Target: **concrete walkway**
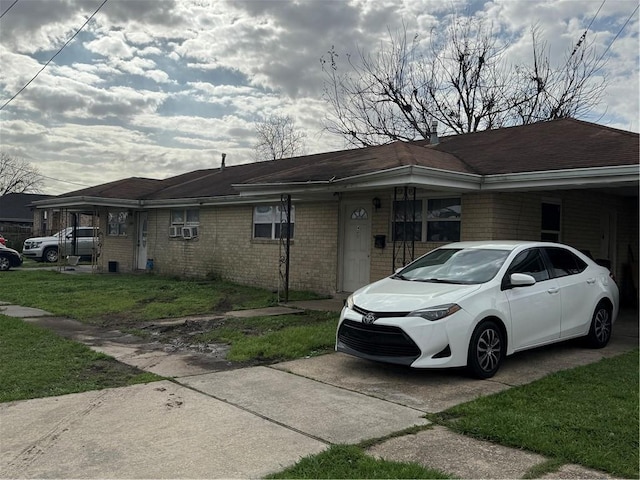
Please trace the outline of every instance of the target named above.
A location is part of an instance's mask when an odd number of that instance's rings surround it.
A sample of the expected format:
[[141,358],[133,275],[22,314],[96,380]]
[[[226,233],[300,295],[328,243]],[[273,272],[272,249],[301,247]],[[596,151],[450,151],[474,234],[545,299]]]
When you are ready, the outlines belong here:
[[[417,425],[428,425],[423,413],[441,411],[453,405],[535,380],[551,372],[593,362],[631,350],[639,343],[637,314],[618,320],[610,346],[602,350],[587,350],[571,344],[556,345],[510,357],[496,377],[485,381],[469,380],[456,371],[419,371],[372,363],[337,353],[261,367],[219,372],[201,357],[155,350],[137,338],[117,331],[105,331],[64,318],[56,318],[40,310],[0,304],[0,312],[53,330],[66,337],[78,340],[125,363],[172,378],[172,381],[0,404],[1,434],[0,471],[5,478],[258,478],[295,464],[301,457],[318,453],[334,443],[353,443],[384,436]],[[529,469],[547,460],[539,455],[465,437],[438,426],[426,430],[386,440],[369,449],[369,454],[391,460],[416,462],[462,478],[522,478]],[[609,478],[604,474],[568,464],[545,478]],[[261,312],[279,314],[310,306],[295,304]],[[314,305],[321,309],[339,308],[339,302]]]

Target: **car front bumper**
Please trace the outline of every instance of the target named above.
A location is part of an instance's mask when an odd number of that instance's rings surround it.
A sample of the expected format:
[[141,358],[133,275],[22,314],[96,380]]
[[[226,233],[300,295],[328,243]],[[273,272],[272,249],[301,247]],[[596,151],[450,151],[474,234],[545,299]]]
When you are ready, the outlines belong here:
[[429,321],[421,317],[411,317],[407,316],[387,317],[382,316],[370,324],[363,323],[364,315],[345,306],[342,311],[336,337],[336,351],[375,361],[405,365],[415,368],[443,368],[466,366],[469,333],[472,323],[472,319],[463,309],[441,320]]

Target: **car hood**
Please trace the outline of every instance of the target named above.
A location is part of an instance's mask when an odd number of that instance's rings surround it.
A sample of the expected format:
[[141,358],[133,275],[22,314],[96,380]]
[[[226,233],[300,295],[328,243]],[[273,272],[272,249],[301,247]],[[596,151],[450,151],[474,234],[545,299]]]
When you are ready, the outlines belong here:
[[1,243],[0,245],[0,252],[4,251],[5,252],[10,252],[16,255],[20,256],[20,254],[18,251],[8,247],[4,246]]
[[443,283],[434,283],[403,280],[389,277],[364,287],[353,294],[354,304],[364,309],[377,312],[408,312],[419,309],[451,303],[455,303],[480,288],[481,284],[466,285]]
[[44,237],[34,237],[26,239],[25,242],[35,242],[54,241],[58,241],[58,237],[56,236],[46,236]]

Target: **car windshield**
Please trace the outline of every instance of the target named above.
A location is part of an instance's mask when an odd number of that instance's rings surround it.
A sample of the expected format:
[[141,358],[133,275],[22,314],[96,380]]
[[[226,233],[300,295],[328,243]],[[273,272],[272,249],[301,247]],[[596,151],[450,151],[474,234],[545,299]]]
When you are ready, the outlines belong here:
[[394,277],[404,280],[440,283],[473,284],[484,283],[490,280],[495,276],[509,254],[510,250],[482,249],[466,249],[440,248],[420,258],[397,273]]

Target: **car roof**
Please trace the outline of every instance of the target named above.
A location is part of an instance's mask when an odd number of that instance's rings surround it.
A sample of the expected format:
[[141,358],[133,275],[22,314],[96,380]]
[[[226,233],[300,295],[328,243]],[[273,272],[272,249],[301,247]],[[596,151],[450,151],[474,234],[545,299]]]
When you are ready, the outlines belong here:
[[567,248],[567,245],[558,244],[558,243],[517,240],[490,240],[486,241],[470,241],[450,243],[439,248],[473,249],[485,249],[508,250],[513,250],[522,246],[532,247],[537,246],[551,246]]

